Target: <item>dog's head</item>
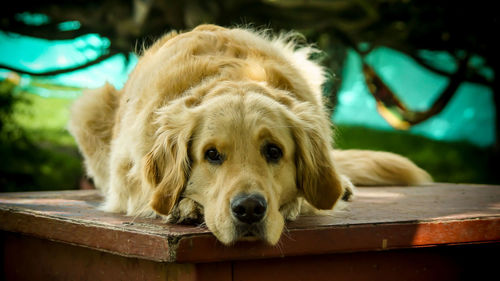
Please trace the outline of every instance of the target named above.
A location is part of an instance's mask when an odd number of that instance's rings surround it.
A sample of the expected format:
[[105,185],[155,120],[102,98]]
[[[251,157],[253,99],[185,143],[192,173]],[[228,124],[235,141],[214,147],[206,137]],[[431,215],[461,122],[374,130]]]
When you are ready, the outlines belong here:
[[155,144],[144,160],[144,177],[155,189],[151,205],[157,212],[168,215],[183,196],[189,198],[203,206],[206,225],[223,244],[231,244],[248,236],[255,237],[271,244],[277,244],[284,227],[283,207],[303,196],[309,203],[319,209],[331,209],[341,194],[342,188],[329,154],[330,146],[330,128],[323,112],[317,112],[306,102],[293,101],[280,91],[252,84],[248,85],[223,85],[200,98],[188,97],[167,105],[157,112],[160,125]]

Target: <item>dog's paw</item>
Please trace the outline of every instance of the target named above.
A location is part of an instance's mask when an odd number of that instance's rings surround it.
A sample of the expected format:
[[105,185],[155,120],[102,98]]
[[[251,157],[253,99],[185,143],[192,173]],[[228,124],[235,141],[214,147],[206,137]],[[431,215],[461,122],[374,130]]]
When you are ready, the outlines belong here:
[[203,207],[199,204],[193,200],[188,198],[182,198],[166,218],[167,223],[182,224],[200,224],[204,221],[204,216]]
[[280,207],[280,211],[285,220],[290,221],[295,221],[298,216],[301,212],[302,200],[301,198],[297,198],[293,200]]
[[348,201],[349,202],[353,200],[354,198],[355,193],[356,189],[354,185],[352,183],[349,178],[343,175],[341,175],[341,180],[344,191],[342,197],[340,198],[344,201]]

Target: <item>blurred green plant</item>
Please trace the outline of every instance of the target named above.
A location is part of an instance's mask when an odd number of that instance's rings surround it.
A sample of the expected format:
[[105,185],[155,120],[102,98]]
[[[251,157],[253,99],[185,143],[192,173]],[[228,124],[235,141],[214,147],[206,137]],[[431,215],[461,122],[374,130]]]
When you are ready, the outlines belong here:
[[68,133],[64,130],[65,116],[59,113],[67,109],[66,104],[72,101],[56,102],[33,95],[15,91],[15,85],[7,80],[0,83],[0,191],[21,191],[67,189],[77,188],[82,174],[81,160],[79,156],[75,145]]
[[495,161],[492,155],[491,148],[481,148],[466,142],[445,142],[432,140],[421,136],[411,135],[407,133],[399,131],[382,131],[370,129],[362,127],[346,126],[337,126],[335,130],[336,147],[344,149],[369,149],[394,152],[408,157],[431,174],[436,182],[469,183],[496,184],[500,184],[500,179],[497,171],[493,170],[491,161]]
[[14,95],[15,84],[5,81],[0,84],[0,141],[5,142],[3,141],[11,140],[26,141],[25,137],[20,127],[13,121],[13,117],[14,109],[15,105],[20,103],[27,102],[19,95]]

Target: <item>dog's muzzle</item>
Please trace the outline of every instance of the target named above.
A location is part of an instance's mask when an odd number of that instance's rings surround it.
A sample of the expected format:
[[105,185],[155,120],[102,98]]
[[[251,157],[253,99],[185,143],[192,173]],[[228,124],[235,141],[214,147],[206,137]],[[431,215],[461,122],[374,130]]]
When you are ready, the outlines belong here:
[[264,227],[262,222],[266,214],[267,208],[267,203],[265,199],[262,195],[254,193],[255,194],[246,194],[242,193],[235,196],[230,202],[231,212],[234,219],[238,236],[243,237],[254,236],[262,239],[264,232]]

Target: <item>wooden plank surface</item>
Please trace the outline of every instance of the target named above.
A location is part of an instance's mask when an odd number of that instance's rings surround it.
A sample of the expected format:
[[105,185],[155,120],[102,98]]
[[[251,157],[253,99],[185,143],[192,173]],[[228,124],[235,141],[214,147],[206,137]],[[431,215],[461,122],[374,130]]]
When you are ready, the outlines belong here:
[[500,186],[436,184],[431,186],[413,187],[371,187],[359,188],[355,200],[349,204],[346,210],[321,216],[305,216],[287,225],[287,229],[278,245],[272,248],[259,242],[241,242],[232,247],[222,246],[205,227],[174,225],[166,224],[159,219],[143,219],[101,212],[96,208],[101,200],[97,191],[80,191],[12,193],[0,193],[0,229],[90,248],[130,257],[136,257],[156,261],[201,262],[323,254],[433,246],[437,245],[500,242]]
[[313,256],[302,256],[285,258],[265,259],[233,262],[233,281],[274,281],[278,280],[297,281],[309,280],[320,281],[369,281],[445,281],[468,280],[494,280],[494,276],[498,276],[496,254],[500,249],[500,244],[484,244],[482,245],[464,245],[449,247],[435,247],[404,249],[386,251],[332,254]]
[[10,281],[71,280],[113,281],[117,280],[138,281],[170,281],[174,280],[193,281],[228,281],[232,280],[231,262],[195,264],[189,263],[173,263],[158,262],[137,258],[130,258],[64,243],[55,242],[11,232],[0,232],[0,249],[5,258],[2,261],[2,267],[0,267],[0,280]]

